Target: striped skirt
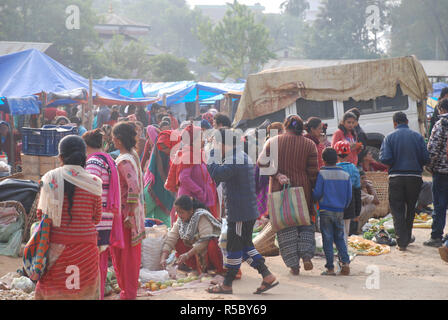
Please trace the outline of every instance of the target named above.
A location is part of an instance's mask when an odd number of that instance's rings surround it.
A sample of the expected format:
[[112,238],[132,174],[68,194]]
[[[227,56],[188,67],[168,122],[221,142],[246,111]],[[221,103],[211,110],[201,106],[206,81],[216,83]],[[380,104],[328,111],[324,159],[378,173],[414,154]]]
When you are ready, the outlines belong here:
[[99,255],[97,244],[85,243],[67,245],[55,262],[38,282],[36,287],[35,296],[35,300],[96,300],[100,298]]
[[300,266],[300,259],[309,260],[314,257],[316,245],[315,239],[314,226],[310,225],[311,226],[297,226],[284,229],[277,232],[278,243],[281,256],[286,266],[290,268],[295,268]]

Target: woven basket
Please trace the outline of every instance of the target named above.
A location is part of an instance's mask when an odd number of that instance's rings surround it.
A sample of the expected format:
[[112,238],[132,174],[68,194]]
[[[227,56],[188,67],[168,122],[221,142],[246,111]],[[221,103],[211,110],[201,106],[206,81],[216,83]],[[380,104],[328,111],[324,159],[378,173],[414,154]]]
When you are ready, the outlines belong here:
[[260,254],[264,256],[279,256],[279,250],[275,243],[275,239],[276,233],[272,229],[270,221],[263,229],[255,238],[253,241],[255,247]]
[[22,179],[24,176],[22,172],[20,172],[9,176],[3,177],[0,178],[0,181],[3,181],[9,179]]
[[24,229],[22,242],[27,243],[30,237],[30,230],[31,226],[33,223],[38,221],[37,214],[37,207],[40,196],[40,190],[36,195],[35,199],[28,215],[26,215]]
[[390,213],[389,198],[389,178],[387,172],[366,172],[367,179],[371,181],[379,199],[380,203],[376,208],[373,214],[374,218],[379,218],[384,217]]

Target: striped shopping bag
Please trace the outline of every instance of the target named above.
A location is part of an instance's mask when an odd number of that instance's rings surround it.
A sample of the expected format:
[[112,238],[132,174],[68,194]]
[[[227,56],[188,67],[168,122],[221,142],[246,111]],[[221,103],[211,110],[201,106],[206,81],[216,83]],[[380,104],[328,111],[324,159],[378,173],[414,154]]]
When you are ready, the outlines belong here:
[[304,192],[303,187],[290,187],[284,184],[283,190],[271,193],[268,196],[268,202],[269,214],[273,231],[277,232],[283,229],[294,226],[298,226],[311,225],[310,216],[306,199]]

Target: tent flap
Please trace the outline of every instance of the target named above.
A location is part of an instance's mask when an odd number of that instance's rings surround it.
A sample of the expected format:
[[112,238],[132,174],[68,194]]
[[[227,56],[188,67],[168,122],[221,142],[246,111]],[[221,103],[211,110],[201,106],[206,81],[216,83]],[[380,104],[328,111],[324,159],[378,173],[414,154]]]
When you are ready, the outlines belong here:
[[281,68],[273,70],[267,70],[257,74],[249,75],[246,86],[235,116],[235,124],[244,119],[253,119],[286,108],[300,98],[317,101],[325,101],[330,100],[345,101],[351,98],[357,101],[366,101],[381,96],[394,97],[399,84],[404,94],[417,101],[426,100],[428,93],[432,92],[432,87],[422,65],[414,56],[400,58],[376,60],[358,63],[318,68],[307,68],[299,67]]
[[37,96],[29,96],[25,97],[16,98],[12,97],[6,98],[6,103],[0,107],[0,111],[3,111],[9,113],[14,116],[18,115],[39,114],[40,112],[41,103]]

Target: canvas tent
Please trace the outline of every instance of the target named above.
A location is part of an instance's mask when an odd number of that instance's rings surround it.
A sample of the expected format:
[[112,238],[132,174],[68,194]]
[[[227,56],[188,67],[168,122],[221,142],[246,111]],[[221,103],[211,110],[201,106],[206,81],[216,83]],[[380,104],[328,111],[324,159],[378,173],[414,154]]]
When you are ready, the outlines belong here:
[[[300,98],[315,101],[326,101],[330,100],[345,101],[351,98],[357,101],[366,101],[380,96],[395,97],[399,84],[404,94],[417,101],[425,101],[432,89],[431,85],[421,63],[413,56],[397,58],[378,60],[319,68],[290,67],[268,70],[249,76],[233,123],[237,124],[242,120],[251,120],[286,108]],[[425,120],[425,110],[422,106],[419,111],[419,120],[422,125]]]
[[[38,50],[32,49],[12,54],[0,56],[0,96],[4,96],[7,98],[15,97],[19,98],[24,96],[37,95],[43,92],[57,94],[62,92],[67,93],[74,90],[84,89],[89,90],[89,81],[81,76]],[[142,105],[147,105],[155,101],[154,99],[142,98],[134,98],[126,97],[111,91],[97,84],[93,84],[93,100],[95,104],[114,105],[125,105],[129,104]]]

